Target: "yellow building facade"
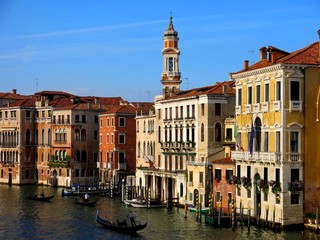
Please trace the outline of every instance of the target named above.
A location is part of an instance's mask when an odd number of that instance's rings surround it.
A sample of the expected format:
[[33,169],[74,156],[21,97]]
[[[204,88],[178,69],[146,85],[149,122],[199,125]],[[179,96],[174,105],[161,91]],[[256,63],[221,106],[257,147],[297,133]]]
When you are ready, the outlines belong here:
[[231,153],[231,157],[236,163],[237,177],[242,181],[237,191],[237,207],[243,206],[251,210],[251,216],[269,221],[274,220],[284,226],[303,224],[304,189],[310,176],[306,169],[312,158],[312,154],[317,155],[316,150],[307,151],[307,133],[310,127],[305,124],[310,120],[312,126],[316,124],[315,117],[313,121],[308,109],[313,101],[315,107],[315,99],[309,93],[315,94],[316,87],[319,83],[319,43],[317,42],[304,48],[291,53],[269,46],[260,49],[260,61],[249,67],[248,61],[244,61],[244,69],[236,73],[230,73],[230,78],[236,82],[236,108],[237,150]]

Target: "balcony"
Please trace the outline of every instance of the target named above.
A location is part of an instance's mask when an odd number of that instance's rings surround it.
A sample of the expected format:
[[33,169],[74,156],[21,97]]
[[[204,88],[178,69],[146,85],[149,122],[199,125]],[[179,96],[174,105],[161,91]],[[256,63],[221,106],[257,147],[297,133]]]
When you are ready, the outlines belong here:
[[269,110],[269,103],[267,102],[263,102],[262,105],[262,112],[268,112]]
[[258,103],[254,104],[253,105],[253,112],[257,113],[260,112],[260,104]]
[[251,104],[247,104],[246,106],[245,104],[245,112],[246,114],[250,114],[251,112]]
[[241,113],[241,105],[237,106],[235,108],[236,115],[240,115]]
[[190,166],[205,166],[205,162],[203,161],[204,162],[194,161],[187,161],[186,164]]
[[288,110],[293,111],[300,111],[301,113],[302,109],[302,101],[290,101],[290,109]]
[[118,163],[118,170],[126,170],[127,168],[127,167],[126,163]]
[[249,151],[232,151],[231,154],[231,159],[237,161],[255,162],[258,163],[276,163],[280,161],[281,161],[281,153],[277,153],[257,152],[253,152],[252,156]]
[[113,164],[109,162],[107,164],[107,169],[113,169]]
[[281,106],[281,102],[279,101],[274,101],[273,106],[273,110],[276,111],[280,111]]

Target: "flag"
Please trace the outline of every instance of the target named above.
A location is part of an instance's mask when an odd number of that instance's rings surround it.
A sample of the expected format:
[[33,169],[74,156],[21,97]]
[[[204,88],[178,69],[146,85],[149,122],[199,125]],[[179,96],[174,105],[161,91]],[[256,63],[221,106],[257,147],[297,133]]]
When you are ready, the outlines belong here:
[[253,143],[255,135],[253,123],[251,125],[250,139],[249,142],[249,147],[251,156],[252,156],[253,150]]
[[244,151],[244,150],[241,143],[241,138],[237,131],[237,126],[235,122],[234,127],[234,137],[236,141],[236,146],[239,150]]

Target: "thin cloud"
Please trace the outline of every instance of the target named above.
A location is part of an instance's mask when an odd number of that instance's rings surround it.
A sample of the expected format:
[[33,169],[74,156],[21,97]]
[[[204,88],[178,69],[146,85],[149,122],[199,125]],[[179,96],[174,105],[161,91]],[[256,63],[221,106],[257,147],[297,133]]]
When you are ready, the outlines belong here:
[[136,28],[140,26],[144,26],[157,24],[165,22],[165,20],[156,20],[154,21],[149,21],[132,23],[115,25],[97,27],[89,28],[77,29],[64,31],[52,32],[46,33],[34,34],[19,36],[19,38],[27,39],[44,38],[57,36],[68,35],[85,33],[94,32],[98,32],[109,31],[119,29],[132,28]]

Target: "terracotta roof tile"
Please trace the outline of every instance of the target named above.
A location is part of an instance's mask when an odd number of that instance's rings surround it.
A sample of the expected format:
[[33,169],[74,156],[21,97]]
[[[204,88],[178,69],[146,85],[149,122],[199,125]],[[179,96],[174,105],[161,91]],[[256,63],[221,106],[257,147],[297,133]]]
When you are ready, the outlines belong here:
[[233,162],[230,157],[225,157],[227,158],[223,158],[210,161],[214,164],[233,164]]
[[33,98],[25,98],[27,99],[23,99],[19,100],[9,103],[3,105],[0,107],[35,107],[35,99]]

